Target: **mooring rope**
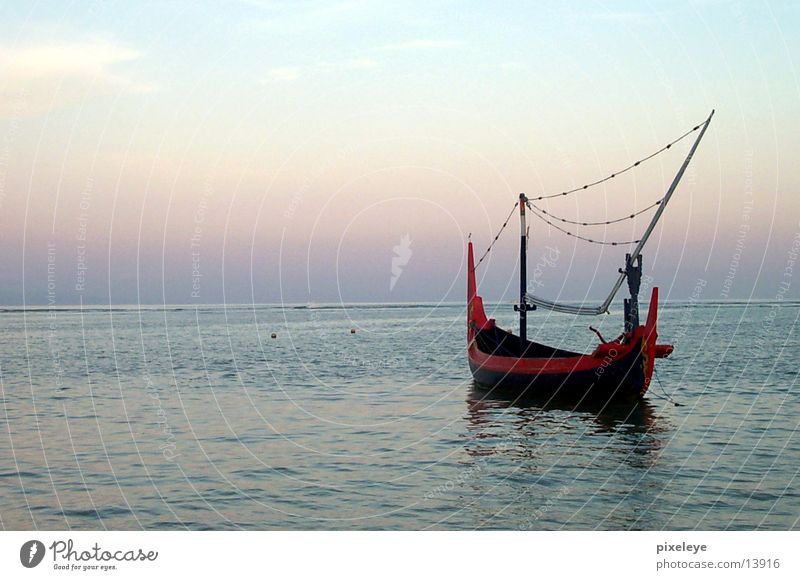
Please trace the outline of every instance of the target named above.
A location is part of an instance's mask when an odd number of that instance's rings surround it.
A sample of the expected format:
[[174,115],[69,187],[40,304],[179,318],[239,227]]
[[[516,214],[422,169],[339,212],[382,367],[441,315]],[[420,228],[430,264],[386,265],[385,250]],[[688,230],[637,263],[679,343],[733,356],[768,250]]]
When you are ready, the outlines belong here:
[[651,394],[657,397],[668,401],[674,404],[674,406],[684,406],[676,401],[669,393],[667,393],[663,385],[660,380],[655,365],[653,367],[653,375],[655,376],[656,380],[664,395],[664,397],[655,392],[651,390]]

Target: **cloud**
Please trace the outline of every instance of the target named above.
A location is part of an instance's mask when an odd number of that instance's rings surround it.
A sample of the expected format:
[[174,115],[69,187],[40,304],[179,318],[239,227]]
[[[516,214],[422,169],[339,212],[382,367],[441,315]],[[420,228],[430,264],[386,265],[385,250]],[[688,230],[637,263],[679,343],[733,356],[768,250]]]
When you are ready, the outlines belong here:
[[505,62],[501,62],[496,65],[499,69],[505,72],[512,72],[524,70],[528,68],[526,64],[516,61],[509,61]]
[[364,0],[351,0],[316,3],[281,2],[257,0],[245,0],[245,3],[257,9],[267,15],[246,21],[247,28],[254,30],[267,30],[272,32],[288,30],[309,30],[323,28],[327,29],[338,24],[351,24],[353,18],[360,17],[367,13],[373,4]]
[[[262,85],[274,82],[291,82],[306,77],[321,73],[365,70],[380,67],[380,62],[372,58],[361,57],[332,61],[324,61],[305,66],[281,66],[270,69],[266,79],[262,80]],[[404,51],[427,50],[450,49],[459,47],[464,44],[460,41],[445,39],[413,39],[401,42],[382,45],[372,48],[370,52],[392,51],[397,52]]]
[[284,82],[293,81],[299,78],[302,74],[300,67],[276,67],[269,70],[269,80],[280,82]]
[[23,47],[0,47],[0,69],[3,75],[18,79],[30,79],[57,76],[71,76],[94,77],[107,74],[107,69],[111,64],[139,59],[139,53],[130,49],[103,42],[94,41],[63,44],[46,44]]
[[608,22],[628,24],[645,24],[653,21],[658,16],[659,12],[630,11],[620,10],[609,10],[602,12],[587,12],[582,14],[588,19]]
[[367,58],[355,58],[338,61],[324,61],[311,65],[302,67],[298,66],[286,66],[276,67],[269,70],[267,79],[263,82],[291,82],[305,76],[309,76],[320,73],[336,73],[346,71],[365,70],[378,67],[379,63],[375,60]]
[[442,39],[414,39],[401,42],[388,44],[376,47],[376,50],[389,51],[428,50],[435,49],[448,49],[457,48],[463,45],[461,41]]
[[378,62],[372,59],[366,58],[358,58],[332,62],[328,62],[324,61],[318,64],[316,68],[324,70],[338,71],[351,70],[362,70],[374,68],[378,66]]
[[[0,116],[6,116],[12,111],[17,114],[37,114],[79,102],[91,96],[121,92],[142,92],[152,90],[152,86],[135,81],[115,71],[118,65],[140,59],[140,52],[104,39],[95,38],[77,41],[53,41],[17,46],[0,46]],[[24,104],[20,113],[20,100]]]

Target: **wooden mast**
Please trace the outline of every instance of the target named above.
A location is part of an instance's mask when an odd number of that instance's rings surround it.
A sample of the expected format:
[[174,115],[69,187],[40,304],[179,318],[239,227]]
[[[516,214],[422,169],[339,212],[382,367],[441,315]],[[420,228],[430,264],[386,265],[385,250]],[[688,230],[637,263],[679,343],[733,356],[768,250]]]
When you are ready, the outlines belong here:
[[527,312],[536,308],[528,304],[526,299],[527,291],[527,237],[526,214],[526,205],[528,200],[524,193],[520,193],[519,197],[520,219],[520,274],[519,278],[520,286],[520,291],[519,304],[515,305],[514,309],[519,312],[519,324],[520,326],[519,335],[522,340],[527,340]]

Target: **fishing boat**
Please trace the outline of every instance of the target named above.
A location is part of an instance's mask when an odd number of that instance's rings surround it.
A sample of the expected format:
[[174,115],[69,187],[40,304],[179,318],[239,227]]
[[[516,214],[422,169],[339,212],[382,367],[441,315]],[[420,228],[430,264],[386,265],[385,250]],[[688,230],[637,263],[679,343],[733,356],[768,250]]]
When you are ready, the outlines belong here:
[[[713,109],[707,119],[654,153],[602,179],[571,190],[529,199],[523,192],[487,250],[476,265],[471,238],[468,243],[467,308],[467,337],[469,366],[477,385],[521,396],[577,400],[606,400],[637,399],[643,397],[649,388],[654,371],[655,359],[670,356],[674,346],[657,342],[658,287],[652,287],[645,324],[640,323],[639,298],[642,273],[642,250],[670,201],[713,117]],[[569,304],[540,298],[528,292],[526,266],[528,235],[526,210],[549,225],[587,242],[611,245],[635,244],[634,249],[625,255],[624,267],[619,270],[619,277],[605,301],[597,307]],[[695,132],[697,136],[665,194],[649,207],[621,218],[595,222],[571,220],[554,215],[536,204],[540,200],[577,193],[634,169]],[[513,308],[519,313],[519,335],[499,327],[493,318],[488,318],[476,282],[476,267],[487,256],[518,206],[520,222],[519,301]],[[527,316],[538,307],[575,315],[598,315],[607,313],[617,293],[626,281],[630,296],[624,300],[623,329],[618,338],[607,341],[592,326],[601,343],[586,355],[527,340]],[[656,211],[640,239],[627,242],[602,241],[566,230],[560,223],[586,226],[609,224],[632,218],[651,209]]]

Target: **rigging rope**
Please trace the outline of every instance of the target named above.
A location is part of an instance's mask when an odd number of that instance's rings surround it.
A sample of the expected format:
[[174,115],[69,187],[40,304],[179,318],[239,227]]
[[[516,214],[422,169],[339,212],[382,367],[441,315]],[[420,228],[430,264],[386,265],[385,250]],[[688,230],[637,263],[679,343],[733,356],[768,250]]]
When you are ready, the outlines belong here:
[[508,224],[514,212],[518,206],[520,202],[516,202],[510,212],[500,229],[489,246],[481,257],[475,265],[475,270],[479,266],[489,253],[493,247]]
[[[524,200],[533,215],[566,235],[591,243],[615,246],[619,245],[638,244],[626,259],[635,260],[652,232],[682,177],[692,157],[704,135],[714,114],[713,109],[705,122],[696,126],[657,151],[643,158],[622,170],[616,172],[607,177],[581,187],[556,194],[546,195]],[[548,213],[530,202],[575,193],[605,182],[638,166],[642,163],[669,149],[690,134],[702,128],[700,133],[694,142],[665,195],[650,206],[628,216],[604,222],[578,222],[558,217]],[[623,242],[617,241],[594,240],[569,231],[553,223],[544,216],[548,216],[563,223],[570,223],[576,225],[605,225],[633,218],[660,205],[641,239]],[[559,312],[587,315],[595,315],[606,313],[614,297],[620,288],[627,273],[620,269],[620,276],[605,301],[600,306],[594,307],[568,305],[538,298],[529,293],[525,293],[525,299],[531,303]],[[481,263],[489,253],[506,227],[519,203],[517,201],[495,237],[475,267]]]
[[585,222],[569,220],[555,215],[531,203],[528,203],[528,207],[533,211],[533,209],[537,210],[543,214],[561,222],[577,225],[585,226],[608,225],[624,221],[628,219],[632,219],[656,207],[663,201],[663,197],[649,206],[632,214],[615,219],[606,221]]
[[642,163],[651,159],[669,149],[692,133],[696,131],[702,127],[705,123],[701,123],[653,153],[637,161],[624,169],[617,171],[604,178],[598,180],[573,189],[558,193],[542,195],[531,199],[533,201],[537,201],[571,194],[579,192],[603,183],[633,169]]
[[571,232],[550,221],[542,215],[537,212],[531,204],[527,204],[532,214],[552,227],[567,235],[586,242],[601,245],[608,245],[613,246],[634,244],[639,242],[639,239],[627,241],[616,241],[596,240],[582,236],[576,233]]

